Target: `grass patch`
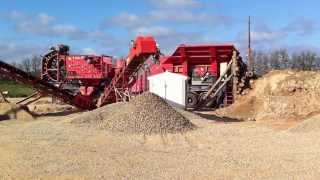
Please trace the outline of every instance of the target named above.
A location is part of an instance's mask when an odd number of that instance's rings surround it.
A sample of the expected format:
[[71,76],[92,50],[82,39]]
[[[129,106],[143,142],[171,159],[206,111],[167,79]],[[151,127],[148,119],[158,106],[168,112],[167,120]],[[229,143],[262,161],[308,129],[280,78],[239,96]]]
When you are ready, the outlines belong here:
[[0,79],[0,91],[7,91],[9,92],[8,97],[14,98],[17,97],[26,97],[32,94],[33,93],[33,89],[29,86],[23,85],[24,84],[19,84],[14,81],[5,79]]

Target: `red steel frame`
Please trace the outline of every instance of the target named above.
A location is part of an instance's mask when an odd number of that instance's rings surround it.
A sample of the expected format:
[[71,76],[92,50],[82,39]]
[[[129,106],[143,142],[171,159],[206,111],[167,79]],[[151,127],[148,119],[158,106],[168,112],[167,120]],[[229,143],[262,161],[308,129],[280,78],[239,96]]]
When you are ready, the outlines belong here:
[[124,90],[128,88],[130,89],[136,82],[136,78],[137,74],[136,74],[141,67],[148,58],[152,55],[156,55],[158,50],[155,39],[152,37],[138,37],[131,48],[128,56],[126,60],[124,65],[118,70],[110,83],[105,88],[103,95],[99,98],[97,106],[99,107],[105,105],[105,104],[114,102],[114,96],[116,92],[124,93]]
[[[60,72],[60,66],[57,67],[57,79],[63,83],[67,81],[77,80],[81,82],[79,94],[73,94],[54,85],[48,82],[48,79],[39,79],[31,75],[5,63],[0,62],[0,72],[7,77],[32,86],[43,94],[49,94],[59,98],[65,102],[84,109],[89,109],[102,106],[117,101],[117,93],[126,93],[125,91],[134,87],[139,90],[135,91],[140,93],[140,90],[145,90],[147,85],[146,78],[149,74],[149,72],[145,72],[140,78],[137,78],[139,70],[150,56],[156,56],[160,53],[155,40],[153,37],[137,37],[129,51],[127,58],[122,61],[118,61],[116,68],[112,63],[112,58],[108,56],[69,55],[68,53],[58,55],[58,61],[63,61],[66,73],[65,79],[61,81]],[[215,44],[211,45],[180,45],[172,55],[160,58],[160,64],[156,64],[150,67],[150,72],[151,75],[159,73],[166,70],[171,72],[180,73],[186,76],[190,76],[190,71],[196,67],[204,67],[208,68],[212,76],[219,76],[219,63],[224,62],[229,62],[235,48],[233,45],[221,44],[222,45]],[[95,105],[92,93],[99,89],[102,83],[106,83],[102,92]],[[46,76],[45,72],[42,77]]]
[[[193,69],[190,67],[202,65],[205,66],[210,66],[210,73],[215,76],[219,76],[219,63],[224,62],[229,62],[231,59],[233,51],[237,49],[232,45],[222,44],[214,44],[210,45],[180,45],[172,55],[168,57],[164,57],[160,62],[161,66],[166,70],[170,72],[174,72],[184,74],[182,75],[188,76],[191,69]],[[180,67],[183,69],[180,72],[175,70],[175,67]]]

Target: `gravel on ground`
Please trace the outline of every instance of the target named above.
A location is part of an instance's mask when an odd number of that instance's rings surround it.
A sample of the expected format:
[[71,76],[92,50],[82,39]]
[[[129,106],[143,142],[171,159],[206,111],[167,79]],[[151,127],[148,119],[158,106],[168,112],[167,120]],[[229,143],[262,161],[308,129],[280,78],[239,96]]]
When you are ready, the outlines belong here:
[[75,118],[72,122],[79,124],[84,124],[96,126],[103,129],[109,130],[114,132],[127,133],[150,134],[182,133],[196,128],[187,118],[183,116],[172,107],[159,97],[151,93],[144,93],[144,94],[134,97],[131,101],[127,102],[122,102],[109,105],[83,114]]

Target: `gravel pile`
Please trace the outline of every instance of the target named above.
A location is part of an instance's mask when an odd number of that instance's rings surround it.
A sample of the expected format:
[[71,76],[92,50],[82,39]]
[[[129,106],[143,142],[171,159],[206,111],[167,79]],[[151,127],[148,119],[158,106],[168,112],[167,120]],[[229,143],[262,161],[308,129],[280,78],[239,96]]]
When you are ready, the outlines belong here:
[[141,134],[159,134],[174,133],[185,132],[194,129],[195,127],[191,122],[175,110],[162,99],[159,97],[150,93],[145,93],[141,95],[136,97],[135,97],[129,102],[115,103],[81,115],[72,120],[72,123],[76,123],[93,125],[98,127],[116,132],[128,133]]

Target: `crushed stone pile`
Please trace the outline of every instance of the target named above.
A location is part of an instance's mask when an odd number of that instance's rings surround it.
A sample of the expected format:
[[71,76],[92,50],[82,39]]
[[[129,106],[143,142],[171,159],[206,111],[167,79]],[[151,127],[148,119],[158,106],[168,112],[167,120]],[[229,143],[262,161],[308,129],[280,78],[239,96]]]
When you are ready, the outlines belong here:
[[34,120],[34,116],[30,113],[27,107],[18,105],[11,103],[2,102],[1,104],[0,102],[0,121],[7,120],[17,119],[18,120]]
[[220,116],[224,116],[246,120],[266,121],[267,120],[297,120],[307,118],[311,115],[320,111],[320,72],[285,70],[287,71],[272,71],[261,78],[255,81],[253,89],[246,95],[238,98],[234,104],[228,107],[216,111],[216,114]]
[[132,98],[130,102],[124,102],[108,105],[90,112],[87,112],[73,119],[71,123],[86,124],[92,125],[115,132],[127,133],[140,134],[157,134],[176,133],[185,132],[193,129],[196,127],[192,123],[164,101],[164,100],[157,96],[151,93],[142,93],[144,94]]

